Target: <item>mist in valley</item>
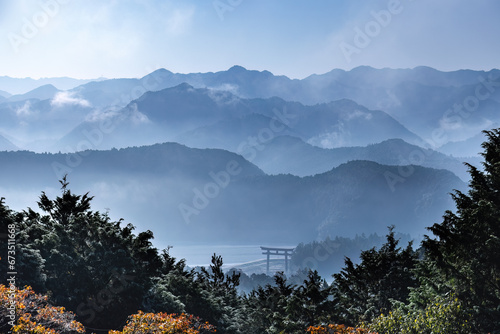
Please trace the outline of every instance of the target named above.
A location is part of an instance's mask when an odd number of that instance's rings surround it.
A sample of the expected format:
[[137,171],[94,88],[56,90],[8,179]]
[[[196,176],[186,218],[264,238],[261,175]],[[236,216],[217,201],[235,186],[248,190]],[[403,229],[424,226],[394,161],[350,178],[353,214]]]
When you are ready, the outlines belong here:
[[[450,118],[445,108],[454,100],[465,100],[479,83],[474,83],[473,77],[497,78],[498,72],[444,72],[422,67],[404,71],[363,67],[295,80],[236,66],[217,73],[175,74],[166,70],[158,70],[140,79],[98,80],[62,90],[51,85],[60,83],[60,79],[44,80],[48,85],[23,94],[7,95],[0,105],[2,145],[1,188],[8,204],[14,209],[35,208],[41,190],[56,197],[60,179],[67,175],[73,193],[92,194],[94,210],[108,213],[112,219],[134,224],[139,232],[148,229],[154,232],[156,245],[187,245],[294,244],[338,236],[353,237],[361,233],[384,235],[389,224],[399,231],[421,239],[428,225],[439,220],[444,211],[452,207],[450,191],[464,188],[469,176],[464,161],[479,166],[479,147],[475,139],[487,124],[494,126],[499,118],[491,111],[500,100],[498,90],[493,90],[470,117]],[[444,90],[431,99],[433,111],[429,109],[426,90],[435,92],[435,87]],[[428,110],[432,117],[409,113],[410,110]],[[350,90],[331,89],[332,84],[356,87]],[[428,129],[440,130],[439,143]],[[409,82],[419,85],[414,89],[400,89]],[[388,103],[375,105],[376,97]],[[365,94],[367,90],[374,94],[372,100]]]

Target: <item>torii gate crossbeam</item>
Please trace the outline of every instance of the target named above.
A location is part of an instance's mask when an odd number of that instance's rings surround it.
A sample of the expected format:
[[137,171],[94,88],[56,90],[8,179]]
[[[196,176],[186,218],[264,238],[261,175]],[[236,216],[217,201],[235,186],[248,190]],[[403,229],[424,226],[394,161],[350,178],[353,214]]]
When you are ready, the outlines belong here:
[[268,276],[269,274],[270,260],[270,256],[273,255],[280,256],[284,256],[285,258],[285,272],[288,272],[288,257],[291,256],[291,252],[293,252],[294,248],[284,248],[268,247],[264,247],[262,246],[260,247],[263,252],[262,254],[268,255],[267,256],[267,267],[266,272]]

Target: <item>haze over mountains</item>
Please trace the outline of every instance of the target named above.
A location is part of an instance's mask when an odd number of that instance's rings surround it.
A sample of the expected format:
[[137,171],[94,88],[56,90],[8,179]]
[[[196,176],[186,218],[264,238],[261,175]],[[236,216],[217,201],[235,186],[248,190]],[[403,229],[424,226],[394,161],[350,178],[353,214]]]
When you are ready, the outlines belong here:
[[[375,69],[368,67],[359,67],[350,71],[336,70],[320,75],[313,75],[301,80],[292,80],[283,76],[275,76],[266,71],[251,71],[235,65],[230,70],[212,73],[178,74],[162,69],[156,71],[140,79],[118,79],[95,81],[78,86],[66,92],[73,103],[86,103],[101,112],[111,107],[118,109],[141,97],[148,91],[156,92],[186,83],[195,88],[208,89],[204,92],[225,92],[227,101],[234,99],[265,99],[258,108],[271,109],[280,105],[272,97],[279,97],[286,101],[296,101],[308,106],[346,99],[352,100],[372,113],[381,111],[391,116],[387,121],[397,121],[410,132],[429,142],[434,149],[451,141],[461,141],[477,135],[482,130],[499,124],[497,111],[500,101],[499,84],[500,70],[492,70],[488,72],[465,70],[450,72],[442,72],[426,67],[400,70],[390,69]],[[344,136],[349,136],[350,128],[344,129],[340,121],[337,131],[331,131],[326,134],[318,134],[318,141],[325,143],[334,142],[334,147],[349,145],[349,140],[343,143]],[[36,92],[28,92],[27,97],[36,98]],[[479,152],[476,147],[475,151],[466,150],[466,154]],[[14,96],[15,100],[19,100],[22,96]],[[49,98],[50,92],[41,99]],[[380,142],[378,138],[369,143]],[[53,89],[53,98],[58,92]],[[351,118],[357,114],[350,112]],[[45,92],[51,90],[46,86]],[[1,134],[5,135],[3,128]]]
[[[14,78],[6,76],[0,76],[0,96],[8,97],[3,95],[1,91],[8,92],[8,96],[12,95],[23,94],[36,89],[42,86],[48,85],[52,85],[56,87],[61,90],[68,90],[94,80],[75,79],[66,77],[56,78],[42,78],[38,79],[26,78]],[[101,78],[97,80],[104,80]]]
[[46,190],[57,195],[58,180],[66,173],[75,191],[91,192],[99,208],[154,231],[160,243],[204,241],[234,243],[275,241],[293,243],[331,236],[374,232],[384,234],[388,225],[394,224],[399,232],[422,236],[425,227],[439,220],[444,211],[453,207],[449,194],[454,189],[464,189],[468,176],[463,161],[479,166],[481,131],[500,125],[500,70],[442,72],[426,67],[400,70],[359,67],[349,71],[337,70],[299,80],[234,66],[228,70],[214,73],[176,74],[162,68],[140,79],[117,79],[93,81],[62,78],[40,80],[0,78],[0,149],[0,153],[0,195],[7,197],[7,204],[23,207],[34,205],[38,191]]
[[0,135],[0,150],[5,151],[11,151],[18,150],[18,148],[8,140],[4,137]]
[[21,101],[33,99],[40,100],[46,100],[51,99],[60,91],[56,87],[51,84],[47,84],[34,89],[24,94],[12,95],[7,98],[8,101]]
[[[333,166],[337,166],[348,161],[361,160],[367,160],[387,165],[418,164],[427,167],[438,169],[446,169],[451,171],[463,180],[468,180],[467,168],[459,158],[455,158],[430,149],[425,149],[407,143],[401,139],[392,139],[363,147],[344,147],[329,149],[320,148],[306,143],[298,138],[290,136],[279,136],[262,145],[258,154],[253,162],[260,166],[266,173],[271,174],[289,173],[300,176],[313,175],[327,171]],[[468,158],[467,161],[475,165],[479,165],[479,158]]]
[[[3,192],[23,191],[32,194],[41,189],[53,192],[61,175],[68,173],[73,190],[83,192],[90,191],[100,209],[111,208],[111,214],[117,212],[129,222],[153,230],[159,241],[173,240],[186,243],[202,243],[206,241],[235,244],[264,242],[295,243],[329,235],[344,235],[353,236],[357,233],[383,233],[389,223],[395,223],[399,231],[417,236],[424,232],[425,225],[443,213],[442,208],[451,206],[452,202],[447,193],[452,189],[463,189],[466,185],[451,172],[416,166],[387,166],[368,161],[352,161],[324,173],[302,178],[290,175],[269,176],[239,155],[224,150],[212,149],[193,149],[178,144],[170,143],[143,147],[106,151],[87,151],[78,156],[71,154],[38,154],[30,152],[0,152],[0,178]],[[403,178],[403,173],[411,172],[411,177]]]
[[[371,111],[349,100],[341,100],[325,104],[306,106],[296,102],[287,102],[279,98],[257,99],[241,99],[231,93],[194,88],[186,83],[181,85],[156,92],[148,92],[121,110],[104,113],[99,117],[84,122],[59,142],[59,149],[64,149],[64,145],[74,147],[85,138],[84,131],[97,131],[103,116],[107,117],[107,121],[113,124],[113,131],[103,139],[103,148],[150,144],[157,142],[170,141],[180,142],[189,146],[203,148],[214,147],[243,152],[249,137],[256,136],[255,142],[263,142],[272,137],[283,134],[293,135],[318,146],[331,147],[363,145],[391,138],[400,138],[415,143],[421,139],[382,111]],[[130,131],[138,133],[138,137],[130,138]]]
[[[334,70],[322,75],[312,75],[302,80],[292,80],[282,76],[275,76],[268,72],[249,71],[239,66],[235,66],[227,71],[201,74],[175,74],[163,69],[158,70],[139,80],[121,80],[120,84],[129,96],[133,89],[153,87],[159,90],[186,82],[196,88],[206,87],[217,90],[230,91],[243,98],[269,98],[277,96],[289,101],[295,101],[310,105],[344,99],[350,99],[370,109],[385,111],[418,135],[425,139],[430,139],[434,130],[444,128],[448,140],[458,141],[474,135],[486,127],[498,122],[498,117],[495,113],[499,105],[500,95],[498,90],[500,70],[492,70],[488,72],[467,70],[451,72],[442,72],[426,67],[420,67],[410,70],[376,69],[368,67],[359,67],[347,72],[342,70]],[[99,106],[103,102],[92,94],[98,85],[103,92],[115,89],[118,85],[109,86],[110,82],[104,81],[95,85],[82,86],[78,90],[83,97]],[[453,106],[469,102],[464,111],[456,110]],[[476,92],[487,99],[474,99]],[[444,144],[440,139],[436,146]],[[117,95],[111,94],[115,99]]]

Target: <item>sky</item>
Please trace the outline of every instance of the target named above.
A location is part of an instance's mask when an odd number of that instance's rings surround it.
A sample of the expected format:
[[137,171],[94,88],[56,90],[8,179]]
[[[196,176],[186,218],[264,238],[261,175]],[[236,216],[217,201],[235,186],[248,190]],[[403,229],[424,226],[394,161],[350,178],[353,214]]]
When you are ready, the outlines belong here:
[[321,74],[337,68],[348,70],[363,65],[379,68],[411,68],[423,65],[446,71],[462,69],[488,70],[500,67],[500,0],[387,0],[383,1],[319,0],[106,0],[0,0],[0,76],[41,78],[64,76],[83,79],[141,77],[161,67],[177,73],[210,72],[226,70],[236,64],[252,70],[267,70],[275,74],[301,79],[312,74]]

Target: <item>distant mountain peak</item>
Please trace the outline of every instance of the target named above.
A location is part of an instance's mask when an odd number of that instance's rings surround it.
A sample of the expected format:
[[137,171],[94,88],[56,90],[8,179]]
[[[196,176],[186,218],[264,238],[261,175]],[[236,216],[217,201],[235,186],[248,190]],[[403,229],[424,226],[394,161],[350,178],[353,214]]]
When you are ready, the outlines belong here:
[[45,84],[47,85],[43,85],[29,92],[42,91],[59,91],[54,85],[50,84]]
[[434,68],[427,66],[426,66],[420,65],[422,66],[417,66],[413,69],[415,70],[424,71],[432,71],[434,72],[439,71]]
[[235,72],[239,73],[246,72],[247,70],[247,69],[239,65],[235,65],[231,67],[228,71],[229,72]]
[[160,68],[152,72],[147,75],[146,76],[163,75],[171,75],[174,73],[164,68]]
[[341,99],[328,102],[329,103],[323,103],[326,105],[332,107],[339,107],[350,108],[365,109],[367,108],[350,99],[345,98],[341,98]]
[[156,70],[151,73],[157,73],[155,72],[162,73],[174,73],[164,68],[160,68]]
[[38,87],[24,94],[10,96],[9,99],[11,101],[19,101],[31,99],[36,99],[43,100],[52,98],[55,94],[59,92],[60,90],[55,87],[55,86],[51,84],[47,84]]
[[376,70],[375,68],[367,65],[363,65],[356,67],[350,70],[350,72],[362,72]]
[[265,78],[274,77],[274,74],[267,70],[260,71],[256,70],[249,70],[239,65],[235,65],[228,69],[227,72],[228,74],[239,75],[244,75],[242,74],[251,75],[257,75],[261,77],[267,77]]
[[191,91],[195,90],[193,86],[189,84],[184,82],[176,86],[171,88],[173,90],[179,92],[184,92]]
[[[381,142],[379,144],[389,143],[404,144],[412,146],[416,146],[414,145],[409,143],[400,138],[391,138],[393,139],[388,139]],[[375,145],[377,144],[373,144],[371,145]]]

